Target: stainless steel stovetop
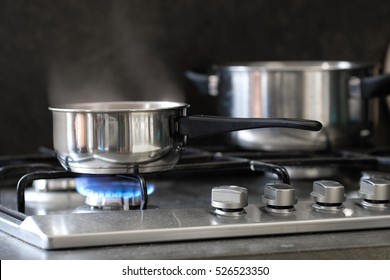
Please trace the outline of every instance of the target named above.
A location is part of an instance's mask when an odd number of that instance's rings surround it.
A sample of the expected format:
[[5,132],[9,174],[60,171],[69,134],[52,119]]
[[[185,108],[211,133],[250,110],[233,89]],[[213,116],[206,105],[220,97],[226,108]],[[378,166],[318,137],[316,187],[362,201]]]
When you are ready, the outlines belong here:
[[[98,176],[98,181],[107,182],[119,177],[121,182],[116,184],[116,193],[106,194],[104,187],[86,197],[85,189],[80,189],[80,175],[62,171],[51,155],[36,155],[15,158],[3,157],[1,161],[2,186],[0,192],[1,211],[0,216],[0,236],[3,258],[108,258],[199,258],[255,256],[286,253],[309,252],[316,250],[332,252],[338,248],[355,251],[365,247],[380,249],[379,257],[390,253],[390,176],[388,151],[378,153],[328,152],[309,155],[297,152],[277,153],[232,151],[213,147],[209,149],[187,149],[177,167],[169,172],[145,175],[139,184],[139,177],[129,179],[122,176],[108,177]],[[127,196],[120,198],[119,190],[128,179],[138,189],[145,182],[144,197],[139,190],[136,198]],[[83,176],[81,181],[95,180],[97,176]],[[368,235],[373,235],[365,240],[360,239]]]

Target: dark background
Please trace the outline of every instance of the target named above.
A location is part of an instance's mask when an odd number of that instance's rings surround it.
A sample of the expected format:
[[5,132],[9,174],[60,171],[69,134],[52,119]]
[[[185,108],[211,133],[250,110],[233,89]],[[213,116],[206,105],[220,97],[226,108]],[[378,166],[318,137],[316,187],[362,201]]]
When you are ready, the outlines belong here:
[[46,109],[51,104],[74,102],[120,100],[161,100],[184,101],[191,104],[190,114],[201,113],[210,114],[215,113],[216,104],[212,98],[199,95],[194,87],[184,78],[184,71],[190,68],[208,69],[213,63],[256,60],[357,60],[377,63],[382,61],[390,36],[390,0],[323,1],[303,0],[266,1],[262,0],[180,0],[80,1],[38,0],[32,1],[0,0],[0,154],[28,153],[36,151],[39,146],[52,147],[51,113]]

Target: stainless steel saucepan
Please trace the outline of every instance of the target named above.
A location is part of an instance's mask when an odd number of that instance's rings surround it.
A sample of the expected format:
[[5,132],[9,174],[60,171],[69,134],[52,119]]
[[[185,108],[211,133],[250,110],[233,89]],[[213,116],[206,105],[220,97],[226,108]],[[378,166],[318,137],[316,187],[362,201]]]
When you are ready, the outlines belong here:
[[283,128],[279,129],[272,129],[241,131],[231,134],[235,143],[245,148],[265,150],[287,150],[291,149],[308,150],[319,150],[331,147],[350,147],[359,143],[359,139],[369,136],[372,131],[370,124],[370,98],[390,94],[390,75],[373,76],[373,64],[347,61],[265,61],[263,62],[253,62],[216,65],[209,75],[191,72],[187,72],[187,77],[193,81],[200,90],[218,98],[218,115],[233,117],[268,118],[291,118],[314,119],[320,121],[324,127],[320,133],[303,132]]
[[286,127],[296,129],[318,131],[323,126],[317,121],[298,119],[266,119],[244,118],[227,118],[211,116],[186,116],[186,110],[189,104],[168,102],[107,102],[105,103],[90,103],[55,106],[49,108],[53,113],[53,129],[54,147],[59,161],[66,169],[78,173],[101,174],[117,174],[154,172],[172,169],[180,158],[182,149],[188,137],[198,137],[225,132],[256,128],[277,127]]

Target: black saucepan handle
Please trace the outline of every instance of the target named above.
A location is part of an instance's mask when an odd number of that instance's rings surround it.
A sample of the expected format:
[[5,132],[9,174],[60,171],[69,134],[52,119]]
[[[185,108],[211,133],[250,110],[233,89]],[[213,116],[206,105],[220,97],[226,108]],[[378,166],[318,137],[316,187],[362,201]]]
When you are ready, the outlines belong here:
[[223,117],[199,115],[192,116],[179,118],[179,125],[178,129],[180,134],[185,135],[191,138],[206,136],[227,132],[249,129],[279,127],[290,128],[313,131],[318,131],[322,128],[322,124],[320,122],[312,120],[297,119],[279,118],[237,118]]

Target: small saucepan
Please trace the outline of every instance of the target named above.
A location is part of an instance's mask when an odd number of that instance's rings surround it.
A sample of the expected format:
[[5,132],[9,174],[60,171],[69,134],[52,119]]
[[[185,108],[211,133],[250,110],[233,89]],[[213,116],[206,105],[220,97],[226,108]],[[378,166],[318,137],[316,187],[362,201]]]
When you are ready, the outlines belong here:
[[100,174],[114,174],[143,173],[169,170],[173,168],[180,158],[182,149],[188,138],[204,136],[225,132],[256,128],[283,127],[314,131],[320,130],[322,126],[318,121],[298,119],[274,119],[234,118],[210,116],[186,116],[186,109],[190,106],[184,103],[164,102],[106,102],[104,103],[90,103],[55,106],[49,108],[53,113],[53,129],[54,147],[59,161],[66,169],[77,173]]

